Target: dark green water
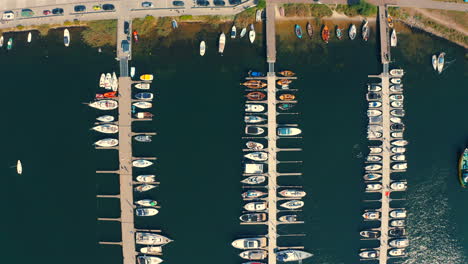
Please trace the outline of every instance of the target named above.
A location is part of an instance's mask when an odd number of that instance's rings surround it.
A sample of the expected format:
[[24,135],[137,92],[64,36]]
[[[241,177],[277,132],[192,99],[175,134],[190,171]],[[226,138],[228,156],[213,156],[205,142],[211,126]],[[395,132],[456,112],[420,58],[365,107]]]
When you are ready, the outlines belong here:
[[[1,51],[0,65],[3,91],[2,116],[6,124],[2,130],[3,148],[1,172],[4,178],[0,195],[4,211],[1,221],[0,245],[5,253],[2,260],[18,263],[62,263],[65,258],[68,263],[120,263],[121,255],[119,247],[97,245],[97,241],[120,241],[120,225],[110,222],[98,223],[95,217],[116,217],[119,213],[119,201],[96,199],[95,194],[118,194],[118,182],[114,175],[96,175],[95,170],[117,168],[116,151],[95,151],[90,144],[103,136],[89,131],[98,112],[82,104],[90,100],[98,90],[97,81],[100,73],[117,69],[112,47],[100,54],[75,40],[69,49],[62,47],[60,33],[53,33],[48,38],[36,40],[30,47],[24,46],[25,35],[17,35],[15,49],[10,52]],[[135,156],[155,155],[159,158],[153,169],[135,171],[135,175],[154,172],[162,184],[157,189],[136,197],[153,197],[163,206],[156,217],[136,221],[138,227],[160,229],[175,241],[164,248],[164,260],[168,263],[242,263],[229,242],[243,234],[265,234],[265,228],[239,226],[238,217],[242,210],[241,191],[243,116],[243,90],[238,84],[249,69],[265,70],[263,46],[250,46],[245,39],[227,42],[225,56],[215,53],[217,32],[207,27],[191,37],[171,36],[165,40],[143,41],[135,49],[133,63],[138,73],[155,73],[157,79],[152,86],[155,92],[154,121],[135,124],[135,131],[155,131],[159,133],[151,144],[134,144]],[[380,73],[375,40],[365,44],[360,41],[332,42],[327,46],[315,41],[294,39],[291,32],[278,36],[278,70],[289,69],[297,72],[299,78],[292,86],[299,89],[298,116],[280,116],[280,122],[298,122],[303,131],[303,140],[280,141],[279,146],[298,146],[305,149],[300,153],[281,153],[280,159],[305,161],[301,164],[280,165],[279,170],[304,172],[302,177],[280,178],[280,184],[303,185],[308,194],[301,217],[307,224],[279,227],[280,233],[306,233],[306,237],[281,237],[279,245],[302,245],[316,255],[303,263],[357,263],[358,248],[379,244],[359,242],[358,230],[367,226],[360,217],[362,209],[377,206],[362,201],[373,197],[363,195],[363,158],[367,153],[365,102],[367,75]],[[410,210],[409,227],[411,243],[410,256],[404,263],[419,264],[467,264],[468,214],[465,209],[468,194],[458,186],[456,174],[457,156],[467,143],[468,123],[464,121],[465,100],[468,96],[465,51],[445,41],[415,32],[400,36],[399,48],[393,51],[395,65],[405,69],[405,101],[409,165],[408,173],[400,176],[408,179],[409,191],[402,196],[408,200],[395,204],[405,206]],[[430,65],[430,55],[445,50],[449,61],[453,61],[442,75],[435,75]],[[197,55],[200,37],[207,41],[207,55],[202,58]],[[24,175],[18,176],[12,167],[18,158],[23,161]],[[71,40],[79,38],[76,31]]]

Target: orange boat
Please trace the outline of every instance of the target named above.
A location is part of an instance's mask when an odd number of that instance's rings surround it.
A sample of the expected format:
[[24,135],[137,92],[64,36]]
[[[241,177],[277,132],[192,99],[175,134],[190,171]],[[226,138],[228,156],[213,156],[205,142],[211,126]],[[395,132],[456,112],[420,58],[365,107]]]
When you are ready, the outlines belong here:
[[267,84],[259,80],[250,80],[240,84],[249,88],[256,89],[263,88],[267,86]]
[[246,95],[246,97],[250,100],[257,100],[255,101],[263,100],[266,96],[266,94],[262,92],[251,92]]
[[291,83],[292,81],[288,79],[280,79],[282,80],[278,80],[277,83],[279,85],[287,85]]
[[281,75],[287,77],[294,76],[295,74],[294,72],[287,70],[285,70],[278,73]]
[[115,91],[111,92],[109,92],[102,94],[96,94],[96,99],[110,98],[114,98],[117,97],[117,92]]
[[328,43],[330,35],[330,33],[328,27],[327,28],[326,24],[322,30],[322,38],[325,43]]
[[393,28],[394,24],[393,25],[393,20],[391,16],[388,16],[387,21],[389,27],[392,28]]
[[290,101],[295,99],[295,95],[291,94],[283,94],[279,96],[280,100],[285,101]]

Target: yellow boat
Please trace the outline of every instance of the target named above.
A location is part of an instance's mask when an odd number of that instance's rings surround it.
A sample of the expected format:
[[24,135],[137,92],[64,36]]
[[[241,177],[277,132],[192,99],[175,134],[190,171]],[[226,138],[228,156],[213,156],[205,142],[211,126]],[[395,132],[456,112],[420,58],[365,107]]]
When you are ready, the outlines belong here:
[[388,16],[387,20],[388,24],[389,27],[392,28],[393,28],[394,24],[393,25],[393,20],[391,16]]
[[287,70],[285,70],[278,73],[283,76],[288,77],[295,75],[295,73],[291,71]]
[[293,100],[295,99],[295,95],[291,94],[283,94],[279,96],[279,99],[283,101],[288,101]]
[[151,74],[145,74],[140,76],[140,80],[145,81],[152,81],[153,79],[153,75]]
[[288,79],[280,79],[282,80],[278,80],[277,83],[279,85],[287,85],[291,83],[292,81]]

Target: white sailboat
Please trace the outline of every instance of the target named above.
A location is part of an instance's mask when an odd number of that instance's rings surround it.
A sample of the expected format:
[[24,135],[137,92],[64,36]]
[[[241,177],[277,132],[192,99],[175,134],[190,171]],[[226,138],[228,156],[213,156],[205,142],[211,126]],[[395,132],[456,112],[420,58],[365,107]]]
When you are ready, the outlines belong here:
[[246,35],[247,31],[248,30],[244,27],[241,31],[240,34],[240,38],[242,38]]
[[117,146],[119,141],[117,139],[111,138],[107,138],[100,140],[96,142],[95,141],[95,145],[99,146],[100,147],[112,147]]
[[220,54],[223,54],[225,46],[226,38],[224,33],[221,33],[219,40],[219,50],[218,50]]
[[251,29],[249,33],[249,39],[251,43],[253,43],[255,39],[256,34],[255,31],[253,24],[251,24]]
[[67,48],[69,45],[71,40],[70,39],[70,34],[68,29],[65,29],[64,32],[64,44]]
[[113,91],[117,91],[118,87],[118,79],[115,72],[113,72],[112,77],[111,87]]
[[200,44],[200,56],[204,56],[205,55],[206,47],[205,41],[201,41]]
[[0,47],[3,47],[4,41],[4,37],[2,36],[0,36]]
[[396,31],[397,30],[393,29],[391,34],[391,38],[390,41],[391,47],[396,47],[397,45],[397,38]]
[[32,39],[32,33],[30,32],[28,33],[27,42],[30,43],[31,43]]
[[107,73],[104,81],[104,86],[105,84],[104,88],[107,89],[111,89],[112,81],[112,75],[109,73]]
[[23,170],[21,161],[19,159],[17,162],[16,168],[17,170],[17,174],[20,175],[21,175]]
[[105,82],[106,76],[103,72],[100,77],[99,83],[99,87],[104,88],[105,86]]

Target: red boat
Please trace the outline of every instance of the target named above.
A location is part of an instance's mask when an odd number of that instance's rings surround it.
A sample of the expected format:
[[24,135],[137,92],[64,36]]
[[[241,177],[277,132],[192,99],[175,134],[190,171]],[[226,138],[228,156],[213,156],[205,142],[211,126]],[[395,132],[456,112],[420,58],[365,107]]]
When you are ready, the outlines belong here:
[[132,34],[133,34],[133,36],[134,42],[138,42],[138,33],[135,29]]
[[322,30],[322,38],[325,43],[328,43],[330,35],[329,29],[326,24]]
[[117,92],[113,91],[115,92],[109,92],[102,94],[96,94],[96,99],[112,98],[118,97],[117,96]]
[[246,97],[250,100],[252,100],[257,101],[262,100],[266,97],[265,93],[261,92],[251,92],[246,95]]

